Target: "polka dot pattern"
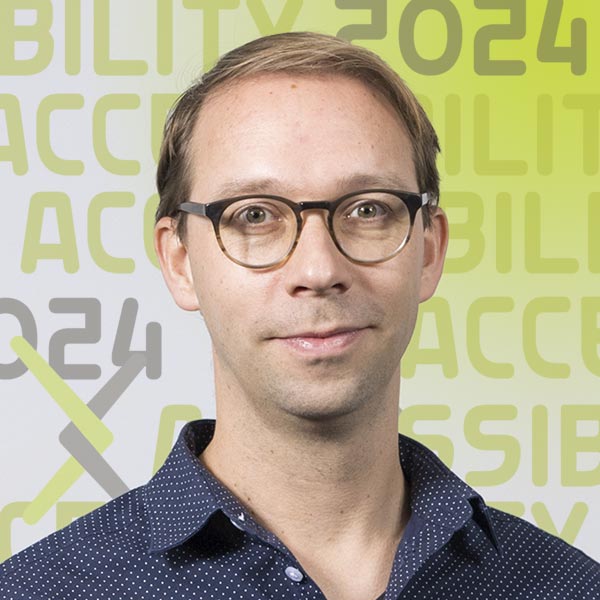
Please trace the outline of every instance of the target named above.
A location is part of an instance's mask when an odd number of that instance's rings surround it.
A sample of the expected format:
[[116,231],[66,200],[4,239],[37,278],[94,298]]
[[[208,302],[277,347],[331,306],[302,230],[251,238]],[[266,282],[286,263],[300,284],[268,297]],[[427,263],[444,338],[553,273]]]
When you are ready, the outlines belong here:
[[[255,522],[237,498],[208,472],[197,458],[214,434],[214,420],[201,420],[186,425],[166,462],[149,483],[114,500],[37,543],[0,565],[0,600],[185,600],[278,599],[323,600],[324,595],[299,562],[278,538]],[[600,565],[578,550],[522,520],[487,507],[479,495],[445,467],[430,450],[411,439],[399,435],[400,462],[409,484],[411,517],[395,557],[387,589],[378,600],[406,599],[421,600],[600,600]]]

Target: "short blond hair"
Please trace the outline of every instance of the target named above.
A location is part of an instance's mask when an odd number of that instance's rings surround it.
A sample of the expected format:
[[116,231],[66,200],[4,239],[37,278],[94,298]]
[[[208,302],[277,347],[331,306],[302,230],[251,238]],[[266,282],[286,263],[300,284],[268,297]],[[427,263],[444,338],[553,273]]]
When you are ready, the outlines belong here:
[[[380,93],[393,108],[404,124],[411,142],[415,169],[420,192],[428,192],[436,205],[439,194],[439,175],[435,160],[440,149],[436,133],[424,110],[410,89],[393,69],[373,52],[332,36],[309,32],[290,32],[258,38],[223,55],[211,70],[205,73],[180,96],[167,117],[157,170],[157,186],[160,199],[156,213],[156,221],[167,215],[177,220],[177,234],[183,240],[185,236],[186,215],[178,211],[178,206],[189,199],[190,192],[189,145],[198,114],[208,96],[224,85],[263,74],[277,73],[309,76],[342,75],[358,80]],[[429,210],[422,210],[425,227],[430,223]]]

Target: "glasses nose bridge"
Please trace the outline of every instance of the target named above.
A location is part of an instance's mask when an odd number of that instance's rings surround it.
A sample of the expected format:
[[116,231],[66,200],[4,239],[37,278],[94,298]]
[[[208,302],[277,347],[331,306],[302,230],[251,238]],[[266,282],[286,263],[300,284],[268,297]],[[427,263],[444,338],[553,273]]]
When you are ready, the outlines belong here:
[[307,211],[317,210],[326,211],[325,218],[325,224],[329,230],[330,229],[329,225],[331,212],[331,202],[327,201],[305,201],[296,203],[296,213],[299,217],[299,225],[298,238],[300,235],[306,220],[304,213]]
[[305,211],[311,211],[316,210],[321,211],[325,211],[324,218],[324,224],[329,236],[330,240],[337,246],[330,222],[331,208],[330,209],[331,202],[327,201],[305,201],[296,203],[296,211],[295,211],[299,218],[298,227],[296,238],[296,242],[292,251],[295,249],[300,240],[306,221]]

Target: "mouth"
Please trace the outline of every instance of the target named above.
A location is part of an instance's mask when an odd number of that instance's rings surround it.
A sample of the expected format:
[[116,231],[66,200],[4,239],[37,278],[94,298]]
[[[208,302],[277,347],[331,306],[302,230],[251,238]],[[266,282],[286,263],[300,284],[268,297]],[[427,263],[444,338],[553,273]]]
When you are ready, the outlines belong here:
[[354,326],[348,326],[344,327],[340,327],[328,330],[320,331],[309,331],[292,334],[279,339],[293,339],[298,338],[302,339],[325,338],[334,337],[339,335],[361,330],[366,327]]
[[272,338],[277,342],[294,352],[305,355],[314,355],[319,356],[340,354],[348,350],[362,339],[369,327],[343,327],[325,331],[312,331],[304,332],[281,338]]

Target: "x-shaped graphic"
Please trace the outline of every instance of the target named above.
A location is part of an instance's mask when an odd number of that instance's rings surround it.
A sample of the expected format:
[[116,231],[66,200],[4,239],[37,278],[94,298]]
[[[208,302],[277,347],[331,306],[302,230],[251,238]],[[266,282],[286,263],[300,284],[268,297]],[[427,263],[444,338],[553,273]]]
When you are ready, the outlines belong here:
[[10,345],[15,352],[63,411],[72,420],[59,435],[60,442],[72,455],[62,466],[27,507],[23,515],[24,520],[31,525],[38,522],[58,501],[86,470],[113,499],[130,489],[101,455],[113,441],[113,434],[101,420],[146,365],[146,356],[142,353],[132,353],[130,357],[93,397],[87,404],[81,400],[73,390],[23,337],[17,336],[11,340]]

